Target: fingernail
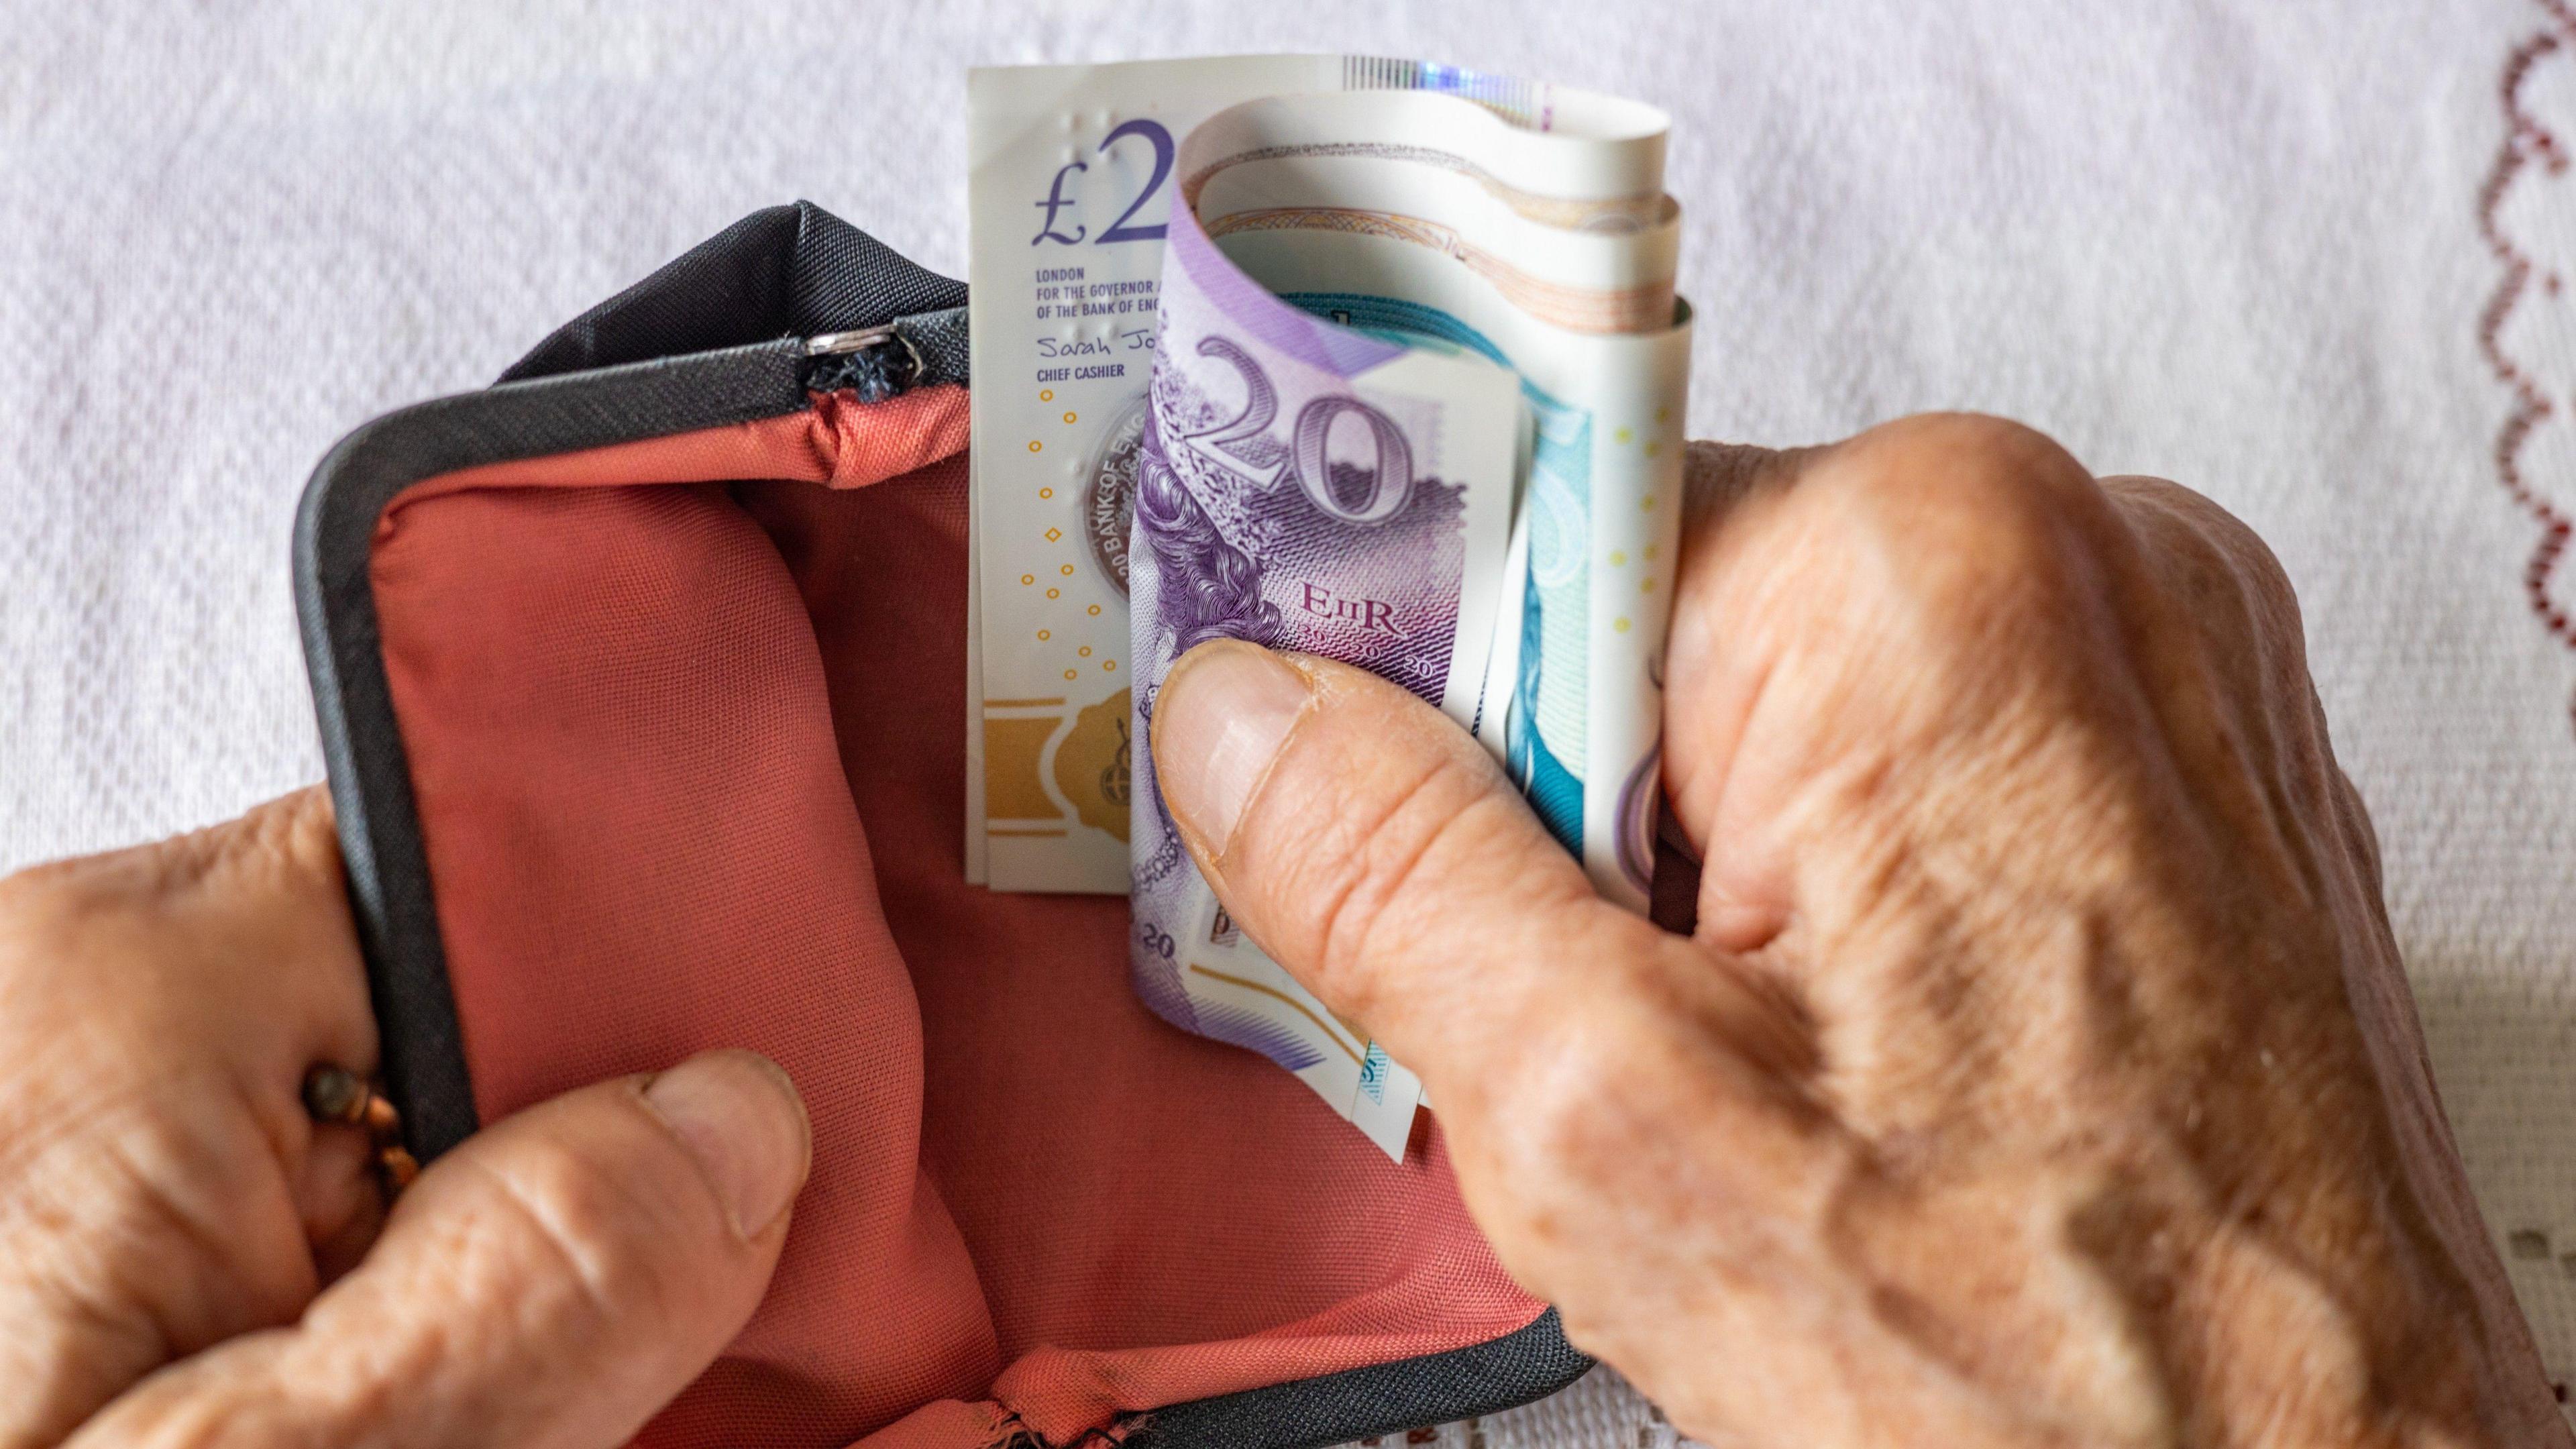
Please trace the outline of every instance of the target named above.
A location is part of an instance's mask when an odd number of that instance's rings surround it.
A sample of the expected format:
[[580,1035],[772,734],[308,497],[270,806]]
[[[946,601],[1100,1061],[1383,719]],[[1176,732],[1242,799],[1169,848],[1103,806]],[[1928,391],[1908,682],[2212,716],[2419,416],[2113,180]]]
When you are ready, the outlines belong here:
[[810,1130],[802,1101],[785,1071],[765,1056],[743,1050],[719,1050],[699,1055],[654,1078],[643,1098],[682,1141],[719,1197],[738,1236],[749,1240],[767,1230],[785,1212],[806,1179],[810,1156]]
[[1195,648],[1169,671],[1157,701],[1152,740],[1155,766],[1166,801],[1176,817],[1211,849],[1222,853],[1249,798],[1312,696],[1306,677],[1278,656],[1249,643],[1224,639]]

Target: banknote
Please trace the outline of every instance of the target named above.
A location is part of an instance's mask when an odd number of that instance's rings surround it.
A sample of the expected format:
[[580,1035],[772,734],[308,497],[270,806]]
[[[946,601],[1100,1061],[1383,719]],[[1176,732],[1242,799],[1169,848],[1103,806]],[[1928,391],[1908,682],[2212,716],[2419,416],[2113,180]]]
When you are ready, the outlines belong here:
[[[1183,203],[1172,211],[1159,303],[1160,340],[1138,460],[1130,551],[1137,739],[1144,737],[1169,662],[1203,639],[1227,635],[1353,662],[1405,686],[1483,738],[1607,896],[1644,908],[1658,776],[1659,660],[1674,529],[1689,329],[1671,294],[1671,207],[1630,207],[1595,233],[1539,219],[1445,159],[1353,146],[1295,148],[1280,138],[1367,130],[1390,112],[1417,112],[1434,135],[1470,132],[1478,110],[1449,97],[1303,96],[1258,100],[1218,114],[1182,143]],[[1380,1047],[1332,1015],[1230,923],[1183,850],[1141,754],[1136,760],[1131,961],[1139,994],[1176,1025],[1259,1051],[1298,1075],[1393,1156],[1402,1155],[1420,1085]],[[1642,293],[1654,297],[1657,318],[1611,301]]]
[[1407,686],[1486,742],[1606,895],[1643,909],[1656,791],[1661,641],[1677,495],[1688,312],[1674,298],[1680,212],[1661,189],[1664,118],[1635,102],[1416,63],[1295,56],[978,72],[972,83],[976,379],[967,870],[997,889],[1130,890],[1134,979],[1145,1001],[1177,1025],[1259,1051],[1294,1073],[1391,1155],[1402,1157],[1421,1087],[1382,1047],[1329,1011],[1228,919],[1179,846],[1141,750],[1162,673],[1195,642],[1225,634],[1350,660]]
[[[1671,203],[1607,236],[1539,226],[1469,189],[1438,186],[1437,169],[1345,153],[1227,166],[1232,153],[1278,153],[1268,138],[1316,130],[1334,113],[1470,108],[1441,96],[1269,98],[1229,109],[1198,130],[1184,147],[1185,174],[1225,177],[1197,192],[1190,213],[1226,254],[1289,303],[1350,326],[1472,350],[1518,374],[1532,436],[1516,506],[1518,536],[1506,574],[1510,625],[1498,643],[1475,729],[1501,756],[1550,828],[1581,858],[1604,894],[1642,911],[1647,897],[1658,774],[1659,666],[1677,496],[1690,329],[1670,290],[1674,224]],[[1657,313],[1573,301],[1638,295],[1653,297]],[[1491,258],[1505,251],[1526,264],[1499,268]],[[1515,243],[1516,226],[1542,235]]]
[[[1161,344],[1171,361],[1157,368],[1138,465],[1130,556],[1134,656],[1142,685],[1133,737],[1151,729],[1152,691],[1173,658],[1205,639],[1228,636],[1345,659],[1375,670],[1471,726],[1487,675],[1518,457],[1519,379],[1476,353],[1406,345],[1326,322],[1283,302],[1228,265],[1183,211],[1175,211],[1161,297]],[[1228,923],[1185,852],[1154,787],[1150,753],[1137,752],[1132,906],[1134,979],[1149,1005],[1179,1026],[1266,1053],[1356,1120],[1364,1081],[1385,1093],[1385,1053],[1342,1023]],[[1413,1100],[1399,1096],[1386,1131],[1410,1129]],[[1400,1156],[1402,1138],[1380,1144]]]
[[[1185,181],[1212,192],[1234,226],[1297,229],[1223,204],[1245,186],[1299,164],[1370,160],[1424,184],[1475,193],[1522,225],[1507,228],[1454,208],[1453,236],[1481,247],[1493,266],[1542,287],[1585,277],[1562,237],[1644,236],[1618,255],[1664,257],[1578,286],[1562,305],[1632,318],[1657,311],[1671,291],[1671,210],[1662,192],[1665,121],[1659,110],[1617,97],[1426,63],[1348,56],[1247,56],[1114,64],[976,69],[969,78],[972,445],[968,758],[965,859],[968,878],[1004,890],[1127,892],[1130,882],[1130,813],[1135,791],[1128,611],[1132,494],[1144,430],[1168,221]],[[1329,95],[1451,102],[1445,108],[1312,113],[1296,127],[1270,122],[1255,145],[1206,148],[1204,175],[1179,172],[1181,141],[1218,113],[1262,96]]]
[[[1274,97],[1237,105],[1208,120],[1186,142],[1181,197],[1218,241],[1252,231],[1362,230],[1411,242],[1475,273],[1517,311],[1540,321],[1584,332],[1657,332],[1671,325],[1680,209],[1665,195],[1556,202],[1531,190],[1580,169],[1563,163],[1605,147],[1586,138],[1516,130],[1489,110],[1432,93],[1354,93],[1333,97]],[[1338,139],[1366,135],[1439,137],[1439,144]]]

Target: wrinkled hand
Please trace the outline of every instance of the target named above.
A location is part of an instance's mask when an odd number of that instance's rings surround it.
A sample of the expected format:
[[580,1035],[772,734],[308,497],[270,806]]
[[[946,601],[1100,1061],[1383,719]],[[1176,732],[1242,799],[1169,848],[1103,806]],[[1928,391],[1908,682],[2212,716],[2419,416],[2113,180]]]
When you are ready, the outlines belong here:
[[232,824],[153,846],[31,870],[0,883],[0,1449],[57,1444],[603,1446],[620,1443],[710,1361],[750,1315],[772,1271],[809,1152],[804,1114],[783,1072],[750,1053],[709,1053],[666,1073],[591,1086],[496,1124],[433,1164],[385,1216],[359,1128],[314,1125],[299,1102],[303,1073],[319,1061],[368,1072],[377,1050],[325,796],[316,788],[271,804]]
[[1225,642],[1201,647],[1167,677],[1152,738],[1166,798],[1217,895],[1275,958],[1424,1077],[1470,1205],[1511,1271],[1690,1431],[1718,1443],[1789,1446],[2567,1444],[2440,1116],[2379,894],[2374,840],[2359,800],[2331,758],[2289,584],[2258,538],[2211,503],[2164,481],[2093,477],[2042,436],[1989,418],[1911,418],[1830,448],[1778,454],[1697,444],[1668,667],[1665,780],[1677,825],[1703,861],[1696,936],[1675,936],[1599,901],[1478,748],[1415,698],[1355,670]]

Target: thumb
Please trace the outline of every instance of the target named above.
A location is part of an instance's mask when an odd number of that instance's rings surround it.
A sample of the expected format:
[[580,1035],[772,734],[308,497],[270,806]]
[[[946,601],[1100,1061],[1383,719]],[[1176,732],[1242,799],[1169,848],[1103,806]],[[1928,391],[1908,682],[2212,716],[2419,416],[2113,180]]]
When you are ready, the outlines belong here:
[[1155,702],[1151,739],[1157,776],[1177,827],[1231,917],[1335,1012],[1363,1028],[1422,1076],[1449,1109],[1480,1076],[1478,1060],[1508,1050],[1567,996],[1573,967],[1658,955],[1672,938],[1598,898],[1573,858],[1554,842],[1482,748],[1434,709],[1399,687],[1353,667],[1222,639],[1196,647],[1172,666]]
[[313,1303],[298,1325],[244,1337],[163,1370],[109,1406],[70,1442],[76,1445],[142,1442],[355,1444],[393,1437],[414,1445],[612,1446],[624,1442],[737,1335],[765,1290],[809,1163],[810,1133],[797,1092],[777,1065],[747,1051],[708,1052],[660,1075],[625,1078],[579,1090],[495,1124],[437,1162],[406,1192],[366,1261]]

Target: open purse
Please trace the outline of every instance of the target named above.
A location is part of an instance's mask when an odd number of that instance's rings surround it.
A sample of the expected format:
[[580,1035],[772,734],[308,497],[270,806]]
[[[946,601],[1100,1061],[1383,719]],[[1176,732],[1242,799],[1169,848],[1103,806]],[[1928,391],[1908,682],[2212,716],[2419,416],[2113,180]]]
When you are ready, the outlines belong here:
[[424,1163],[486,1122],[581,1084],[730,1045],[766,1052],[794,1077],[813,1115],[814,1161],[771,1291],[741,1338],[642,1435],[645,1444],[804,1446],[1316,1445],[1495,1411],[1557,1390],[1587,1368],[1545,1306],[1513,1285],[1462,1207],[1437,1125],[1426,1115],[1399,1165],[1268,1060],[1164,1025],[1130,989],[1122,898],[990,893],[963,880],[968,431],[966,293],[808,204],[757,213],[554,334],[487,390],[412,406],[359,427],[325,457],[305,494],[294,541],[297,600],[391,1096]]

